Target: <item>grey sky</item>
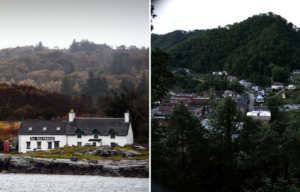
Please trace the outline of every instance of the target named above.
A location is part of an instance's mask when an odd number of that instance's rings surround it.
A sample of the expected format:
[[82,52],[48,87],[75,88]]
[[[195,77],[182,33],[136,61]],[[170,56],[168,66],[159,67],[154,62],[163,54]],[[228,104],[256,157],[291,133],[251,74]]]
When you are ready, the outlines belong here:
[[300,15],[298,3],[294,0],[287,0],[283,1],[279,0],[251,0],[246,1],[236,0],[152,0],[152,3],[155,7],[154,14],[158,15],[153,21],[154,28],[153,33],[164,34],[176,30],[180,30],[209,29],[216,28],[219,26],[223,27],[226,25],[245,20],[249,17],[263,13],[273,12],[273,13],[281,16],[298,27],[300,27]]
[[86,39],[98,44],[119,45],[134,45],[138,47],[149,47],[149,17],[150,13],[148,0],[57,0],[0,0],[0,21],[1,25],[0,32],[0,49],[19,46],[35,45],[40,41],[46,46],[50,48],[57,46],[60,48],[69,48],[74,38],[77,42]]

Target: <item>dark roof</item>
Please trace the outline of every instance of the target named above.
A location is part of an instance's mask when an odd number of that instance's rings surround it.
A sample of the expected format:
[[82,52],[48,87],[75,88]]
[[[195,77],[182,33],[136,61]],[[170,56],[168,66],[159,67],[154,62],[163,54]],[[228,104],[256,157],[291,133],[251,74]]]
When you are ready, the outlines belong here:
[[[27,121],[22,121],[22,122],[19,129],[19,135],[65,135],[66,128],[67,122],[65,121],[60,121],[42,120],[29,120]],[[43,132],[43,127],[47,127],[48,128],[44,131]],[[28,130],[30,126],[33,129],[30,131]],[[60,131],[56,130],[57,127],[60,127]]]
[[75,131],[80,128],[83,132],[84,130],[84,135],[93,135],[92,131],[97,128],[101,133],[101,135],[107,136],[111,133],[108,132],[112,129],[116,130],[118,136],[126,136],[128,133],[129,127],[129,123],[125,123],[125,119],[123,118],[75,118],[73,122],[72,123],[68,123],[66,129],[66,134],[69,135],[75,135]]
[[[118,136],[127,136],[129,128],[129,123],[125,123],[125,118],[75,118],[73,122],[69,123],[66,121],[59,121],[41,120],[31,121],[33,120],[26,121],[22,121],[19,131],[19,135],[75,135],[78,129],[84,132],[84,135],[94,135],[93,130],[98,129],[102,135],[107,136],[111,133],[108,132],[113,129],[116,131]],[[43,131],[43,127],[47,127],[47,131]],[[28,131],[29,127],[32,127],[32,131]],[[61,127],[59,131],[56,130],[57,127]]]

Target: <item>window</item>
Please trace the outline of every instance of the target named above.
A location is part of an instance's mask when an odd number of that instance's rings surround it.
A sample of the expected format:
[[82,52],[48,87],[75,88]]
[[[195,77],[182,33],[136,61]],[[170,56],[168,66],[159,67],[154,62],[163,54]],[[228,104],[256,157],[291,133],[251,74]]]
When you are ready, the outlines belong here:
[[114,139],[115,139],[115,135],[116,133],[115,132],[111,132],[111,137],[109,138]]
[[59,146],[59,141],[54,141],[54,148],[58,148]]
[[47,127],[43,127],[43,131],[46,131],[47,129]]
[[96,142],[93,142],[93,146],[96,146]]
[[60,131],[60,127],[58,127],[57,126],[56,131]]
[[117,145],[113,142],[111,142],[111,147],[115,147]]
[[78,132],[77,134],[77,138],[82,138],[82,133]]
[[82,146],[82,142],[77,142],[77,146],[80,147]]
[[99,136],[98,132],[97,134],[96,132],[94,135],[94,138],[98,138]]
[[48,149],[52,149],[52,142],[48,142]]
[[41,142],[37,142],[37,149],[41,149]]
[[28,131],[32,131],[32,129],[34,128],[30,127],[29,126]]
[[30,149],[30,142],[26,142],[27,146],[26,149]]

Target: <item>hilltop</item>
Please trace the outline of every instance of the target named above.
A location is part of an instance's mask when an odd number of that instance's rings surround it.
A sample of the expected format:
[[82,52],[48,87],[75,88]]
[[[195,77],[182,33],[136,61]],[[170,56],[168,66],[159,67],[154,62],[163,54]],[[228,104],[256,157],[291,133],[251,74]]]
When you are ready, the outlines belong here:
[[[252,16],[239,23],[213,29],[207,30],[200,35],[188,36],[186,32],[183,38],[178,38],[173,34],[172,43],[168,45],[165,43],[158,44],[156,39],[152,44],[152,47],[159,46],[166,51],[172,56],[172,61],[169,68],[187,68],[197,73],[210,73],[213,71],[226,71],[230,74],[252,82],[258,85],[264,86],[268,84],[273,71],[280,70],[285,76],[294,69],[300,69],[300,32],[297,27],[279,15],[270,12]],[[160,36],[160,39],[169,39],[174,32]],[[151,36],[157,39],[157,34]]]

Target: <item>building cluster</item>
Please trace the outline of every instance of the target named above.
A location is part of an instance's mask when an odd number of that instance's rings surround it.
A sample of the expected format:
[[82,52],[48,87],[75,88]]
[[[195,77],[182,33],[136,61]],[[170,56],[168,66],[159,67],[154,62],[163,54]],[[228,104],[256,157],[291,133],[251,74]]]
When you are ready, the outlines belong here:
[[127,144],[133,144],[133,134],[130,115],[128,110],[124,114],[124,118],[76,118],[75,113],[71,110],[67,121],[34,120],[27,120],[21,122],[18,134],[18,152],[22,152],[24,153],[32,151],[45,150],[54,149],[58,147],[69,146],[82,146],[86,145],[101,146],[117,146],[115,145],[123,146]]
[[[204,92],[203,96],[199,96],[198,94],[190,93],[177,93],[177,94],[170,97],[166,97],[163,101],[164,102],[160,103],[159,107],[153,110],[152,113],[152,118],[160,119],[164,119],[165,115],[169,115],[172,111],[174,107],[175,107],[181,102],[186,106],[193,116],[197,117],[201,122],[211,111],[210,100],[211,100],[209,96],[211,94],[215,95],[216,98],[222,98],[228,96],[232,97],[237,103],[237,108],[245,115],[248,110],[247,97],[245,96],[240,95],[234,92],[229,90],[223,91],[216,91],[213,89],[209,90],[211,91]],[[160,124],[164,124],[164,120],[160,120]]]
[[211,73],[214,75],[223,75],[223,74],[227,76],[227,71],[215,71]]

